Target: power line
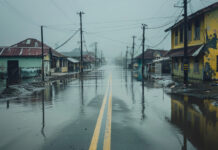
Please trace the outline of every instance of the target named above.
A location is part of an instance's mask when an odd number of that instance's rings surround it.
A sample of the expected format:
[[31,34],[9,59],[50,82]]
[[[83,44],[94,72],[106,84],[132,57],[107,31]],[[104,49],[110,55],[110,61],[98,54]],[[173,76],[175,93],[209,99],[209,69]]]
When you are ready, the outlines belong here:
[[168,32],[160,42],[153,46],[149,46],[148,44],[148,47],[153,48],[154,48],[160,45],[160,43],[161,45],[164,40],[165,42],[165,40],[168,36],[170,32]]
[[159,29],[169,25],[175,21],[171,21],[167,23],[160,26],[154,27],[149,27],[145,29]]
[[123,41],[112,39],[107,37],[94,34],[91,33],[91,34],[88,32],[84,32],[86,33],[94,36],[102,38],[108,40],[115,42],[121,43],[126,45],[127,44],[129,43]]
[[136,29],[139,27],[130,27],[126,28],[123,28],[111,30],[107,30],[95,32],[88,32],[91,34],[95,34],[107,32],[115,32],[116,30],[116,32],[128,30],[132,29]]
[[189,8],[192,15],[193,12],[193,8],[192,5],[191,0],[190,0],[189,4]]
[[[150,17],[142,19],[126,20],[116,20],[112,21],[98,22],[89,22],[85,24],[88,25],[94,25],[98,24],[96,25],[105,24],[112,24],[117,23],[115,24],[119,23],[123,23],[127,26],[129,26],[129,25],[125,23],[127,22],[135,22],[136,25],[136,22],[139,22],[147,20],[155,20],[166,19],[170,19],[175,17],[177,16],[166,16],[164,17]],[[80,23],[72,23],[70,24],[52,24],[48,26],[66,26],[77,25]]]
[[82,34],[84,41],[84,45],[86,49],[87,53],[88,51],[88,50],[85,38],[84,34]]
[[37,27],[41,26],[29,17],[27,16],[19,10],[9,2],[5,0],[1,2],[4,4],[6,4],[6,5],[10,11],[12,11],[21,18],[25,21],[35,26],[39,26]]
[[137,22],[141,21],[139,22],[149,20],[153,20],[157,19],[157,20],[161,19],[165,19],[169,18],[169,19],[173,17],[177,17],[175,16],[167,16],[163,17],[150,17],[142,19],[138,19],[126,20],[117,20],[111,21],[97,22],[90,22],[85,24],[104,24],[117,23],[121,23],[132,22],[136,22],[137,20]]
[[[98,29],[100,28],[101,30],[101,28],[106,29],[116,28],[121,29],[124,27],[137,26],[140,24],[138,23],[133,23],[129,24],[124,24],[116,25],[110,26],[112,25],[108,26],[101,26],[103,25],[99,26],[96,26],[97,30]],[[89,26],[90,28],[90,25]]]
[[[162,40],[153,46],[146,45],[149,46],[147,47],[154,48],[160,45],[160,43],[161,45],[164,40],[165,42],[165,40],[168,36],[170,32],[168,32],[163,38]],[[184,9],[182,9],[178,17],[176,18],[175,23],[178,21],[181,16]]]
[[44,28],[45,26],[48,30],[49,29],[62,32],[66,32],[77,31],[79,29],[73,29],[61,28],[53,27],[45,25]]
[[77,31],[73,33],[74,34],[67,39],[67,40],[57,47],[55,48],[56,50],[63,46],[71,40],[79,31],[78,29]]
[[55,1],[56,0],[50,0],[50,1],[56,8],[57,10],[58,8],[59,12],[61,12],[65,17],[66,18],[71,20],[69,16],[68,18],[68,16],[62,8],[60,7],[59,6]]

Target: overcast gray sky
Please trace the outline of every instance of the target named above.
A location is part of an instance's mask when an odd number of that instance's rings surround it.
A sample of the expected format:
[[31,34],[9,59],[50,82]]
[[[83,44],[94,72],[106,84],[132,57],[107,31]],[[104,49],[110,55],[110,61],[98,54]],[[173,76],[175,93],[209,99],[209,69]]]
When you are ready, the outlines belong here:
[[[35,38],[40,40],[40,25],[48,26],[44,29],[45,43],[54,48],[59,45],[71,36],[79,27],[79,17],[76,12],[82,11],[86,14],[83,15],[84,35],[88,51],[93,51],[92,42],[98,42],[99,50],[103,50],[104,55],[111,57],[113,57],[121,54],[121,50],[125,54],[126,46],[132,46],[132,37],[133,35],[137,36],[136,41],[136,53],[140,53],[141,49],[139,46],[141,42],[142,33],[141,24],[143,23],[147,24],[150,28],[167,25],[161,28],[150,30],[152,29],[146,29],[146,45],[153,46],[160,42],[166,35],[164,29],[175,23],[175,21],[181,12],[181,8],[175,8],[174,5],[181,5],[182,0],[0,0],[0,46],[9,46],[27,38]],[[192,0],[188,7],[189,13],[191,13],[218,1],[216,0]],[[64,51],[70,51],[79,46],[79,32],[73,39],[64,46],[58,50],[59,52]],[[170,50],[170,33],[166,39],[166,40],[156,47],[154,48]]]

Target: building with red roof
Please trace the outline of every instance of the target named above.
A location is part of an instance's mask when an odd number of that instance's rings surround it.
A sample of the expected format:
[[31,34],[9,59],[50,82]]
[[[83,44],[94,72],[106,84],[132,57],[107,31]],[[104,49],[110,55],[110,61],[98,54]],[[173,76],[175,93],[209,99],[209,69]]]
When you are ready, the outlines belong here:
[[[7,77],[16,81],[17,81],[21,78],[24,78],[38,76],[41,74],[42,64],[42,55],[41,42],[36,39],[30,38],[27,39],[22,41],[18,43],[8,47],[0,47],[0,76],[8,78]],[[50,47],[48,45],[44,44],[44,51],[43,55],[44,59],[44,71],[45,75],[49,75],[53,72],[67,72],[68,70],[67,61],[67,57],[59,53]]]

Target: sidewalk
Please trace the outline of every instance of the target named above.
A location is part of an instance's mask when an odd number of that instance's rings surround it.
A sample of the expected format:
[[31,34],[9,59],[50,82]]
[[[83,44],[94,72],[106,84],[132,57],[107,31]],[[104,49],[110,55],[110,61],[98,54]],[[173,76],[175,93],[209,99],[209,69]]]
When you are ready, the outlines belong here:
[[158,76],[154,77],[151,79],[149,80],[157,84],[161,87],[163,87],[165,88],[165,92],[169,94],[177,94],[182,95],[193,96],[199,98],[210,99],[214,99],[218,100],[218,82],[216,81],[204,81],[196,80],[190,81],[190,82],[187,87],[185,87],[182,79],[174,79],[169,75],[167,75],[162,76]]

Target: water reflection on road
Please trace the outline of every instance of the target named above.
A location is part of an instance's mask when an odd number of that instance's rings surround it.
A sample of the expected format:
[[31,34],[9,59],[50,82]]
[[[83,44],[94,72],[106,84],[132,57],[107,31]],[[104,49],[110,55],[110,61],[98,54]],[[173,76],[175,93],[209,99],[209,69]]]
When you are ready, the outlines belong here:
[[118,66],[106,66],[95,71],[82,75],[79,79],[58,81],[48,84],[44,90],[15,100],[0,101],[0,149],[88,149],[91,140],[102,101],[107,84],[109,73],[112,73],[112,88],[113,92],[112,103],[112,121],[111,144],[111,149],[119,150],[146,149],[150,150],[159,149],[180,149],[184,150],[203,149],[217,149],[218,145],[217,141],[218,137],[218,102],[210,99],[197,99],[193,97],[166,94],[163,87],[152,81],[142,80],[140,75],[135,72],[124,69]]
[[[217,140],[218,136],[218,102],[213,100],[205,99],[197,99],[193,97],[184,96],[172,95],[171,98],[171,107],[172,111],[171,116],[171,122],[183,131],[184,141],[189,140],[196,148],[200,149],[211,150],[215,149],[214,150],[218,148],[218,144]],[[188,149],[186,147],[186,142],[184,142],[184,149]]]

